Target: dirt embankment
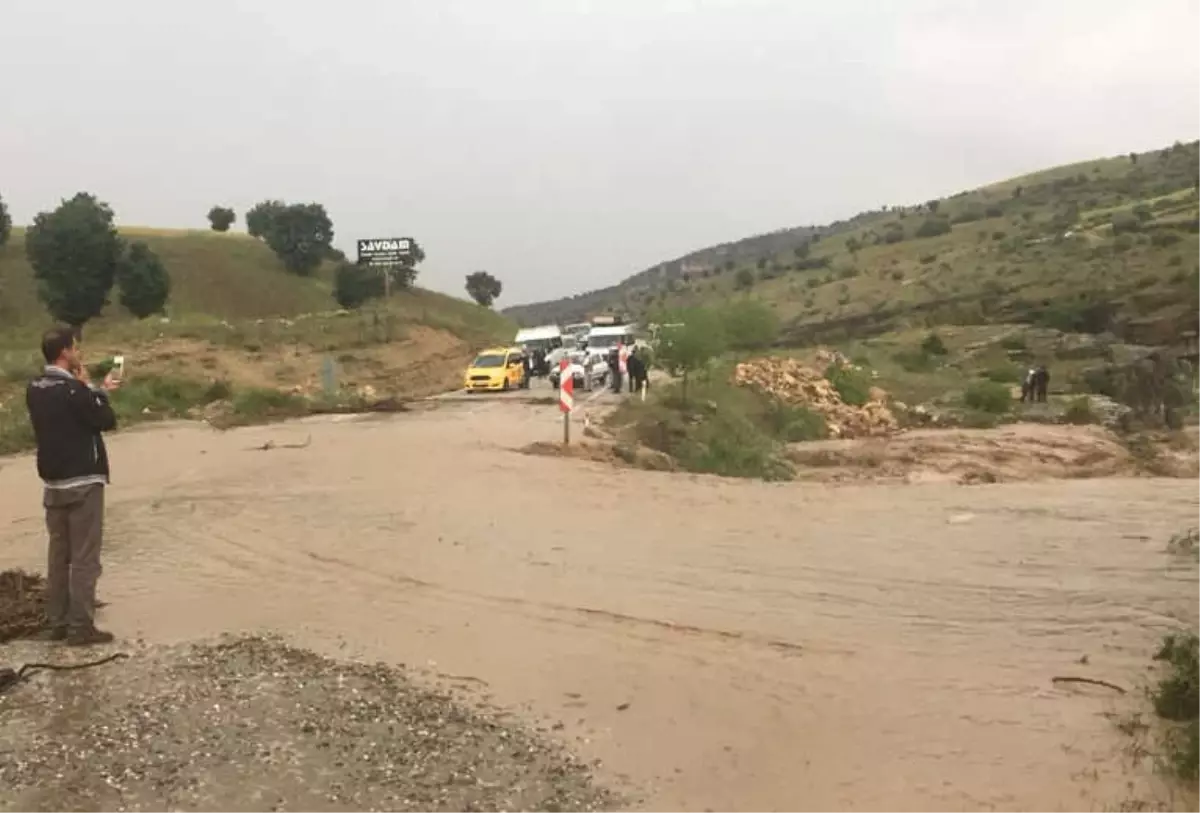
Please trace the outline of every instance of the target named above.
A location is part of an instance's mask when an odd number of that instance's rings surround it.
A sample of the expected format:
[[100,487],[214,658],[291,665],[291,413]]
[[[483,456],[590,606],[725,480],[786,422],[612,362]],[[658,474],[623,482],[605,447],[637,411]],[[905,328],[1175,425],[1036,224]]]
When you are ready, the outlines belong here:
[[[326,358],[333,362],[334,383],[344,389],[369,395],[419,397],[452,389],[460,384],[462,369],[469,359],[471,349],[465,341],[447,332],[423,326],[409,326],[404,340],[327,352],[299,344],[276,344],[253,349],[242,346],[221,345],[195,339],[163,338],[133,350],[125,349],[131,364],[131,375],[142,373],[222,380],[236,387],[266,387],[306,395],[318,394],[323,390]],[[103,347],[95,351],[99,358],[107,354]]]

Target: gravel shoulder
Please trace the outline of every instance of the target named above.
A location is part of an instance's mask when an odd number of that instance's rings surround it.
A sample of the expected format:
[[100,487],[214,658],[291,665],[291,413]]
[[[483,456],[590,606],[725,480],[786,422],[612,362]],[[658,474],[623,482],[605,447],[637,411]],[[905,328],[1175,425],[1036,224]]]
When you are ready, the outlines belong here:
[[[212,644],[145,648],[124,660],[74,672],[41,672],[0,697],[0,809],[13,810],[591,810],[610,807],[618,800],[592,783],[588,767],[546,738],[489,707],[417,683],[393,666],[337,662],[265,637],[245,637]],[[31,656],[40,648],[32,644],[24,647]],[[68,663],[62,650],[50,655]]]

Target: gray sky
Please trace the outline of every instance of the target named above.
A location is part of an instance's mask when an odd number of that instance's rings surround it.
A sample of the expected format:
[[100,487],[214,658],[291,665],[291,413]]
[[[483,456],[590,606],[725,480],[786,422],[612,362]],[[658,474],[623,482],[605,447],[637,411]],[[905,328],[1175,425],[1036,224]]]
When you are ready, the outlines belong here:
[[1062,0],[1058,2],[721,0],[204,0],[5,0],[0,25],[0,73],[5,80],[0,126],[0,191],[20,224],[82,188],[110,201],[123,224],[202,228],[210,205],[230,204],[240,213],[264,197],[323,202],[334,221],[338,245],[351,252],[355,238],[414,235],[429,253],[419,278],[423,285],[462,295],[464,274],[486,268],[504,281],[502,306],[597,288],[692,249],[781,227],[829,221],[886,203],[914,202],[1063,162],[1162,146],[1200,134],[1200,0]]

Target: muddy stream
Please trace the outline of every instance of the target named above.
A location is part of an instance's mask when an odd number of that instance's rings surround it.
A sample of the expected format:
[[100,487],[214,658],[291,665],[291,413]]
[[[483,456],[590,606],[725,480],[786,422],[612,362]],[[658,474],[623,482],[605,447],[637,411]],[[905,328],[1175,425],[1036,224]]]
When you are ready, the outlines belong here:
[[[529,721],[556,726],[556,736],[584,760],[600,760],[599,781],[654,809],[1109,809],[1155,789],[1144,773],[1127,770],[1111,715],[1126,713],[1138,695],[1052,685],[1054,675],[1090,675],[1137,689],[1161,632],[1197,615],[1195,563],[1174,561],[1163,552],[1167,537],[1196,521],[1195,480],[1105,479],[976,486],[767,484],[625,470],[512,452],[530,442],[555,440],[560,430],[553,407],[477,402],[385,418],[331,417],[222,433],[179,423],[115,436],[100,622],[126,640],[174,645],[230,632],[277,632],[297,646],[340,659],[403,663],[450,680]],[[31,460],[0,459],[0,566],[43,570],[44,533]],[[302,442],[304,449],[255,447]]]

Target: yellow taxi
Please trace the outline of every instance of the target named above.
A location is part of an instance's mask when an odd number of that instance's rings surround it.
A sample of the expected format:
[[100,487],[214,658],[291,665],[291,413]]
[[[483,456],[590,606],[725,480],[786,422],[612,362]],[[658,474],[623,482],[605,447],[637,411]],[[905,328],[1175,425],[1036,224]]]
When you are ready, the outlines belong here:
[[525,357],[521,348],[496,347],[482,350],[468,367],[464,376],[464,388],[468,391],[509,390],[526,386]]

